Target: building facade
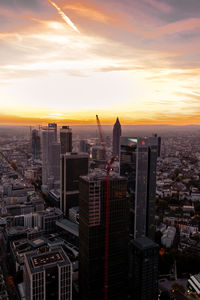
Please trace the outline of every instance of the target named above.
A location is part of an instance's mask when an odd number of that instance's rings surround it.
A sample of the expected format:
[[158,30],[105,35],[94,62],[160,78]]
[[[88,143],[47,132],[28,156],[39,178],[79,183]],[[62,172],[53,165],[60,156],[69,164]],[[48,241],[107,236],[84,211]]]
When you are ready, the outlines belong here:
[[32,129],[32,134],[31,138],[32,142],[31,144],[32,148],[32,159],[37,160],[35,159],[40,159],[41,145],[41,139],[40,141],[39,131],[35,129],[33,131]]
[[[79,278],[80,300],[100,300],[104,299],[105,283],[105,275],[108,279],[108,300],[123,300],[127,299],[128,265],[128,224],[129,204],[126,196],[127,180],[116,173],[113,173],[110,178],[110,190],[109,213],[109,231],[108,242],[105,243],[106,195],[106,177],[105,172],[101,171],[100,173],[95,172],[86,176],[81,177],[80,182],[80,195],[79,218],[79,255],[80,259],[79,266]],[[108,263],[106,268],[105,259],[105,247],[108,247]]]
[[114,125],[113,130],[113,156],[115,156],[119,157],[120,149],[120,137],[122,133],[121,129],[121,125],[118,118],[117,119]]
[[46,127],[43,127],[42,130],[42,190],[45,192],[49,191],[48,190],[48,182],[52,175],[52,153],[52,144],[57,142],[57,124],[51,123]]
[[158,253],[159,249],[158,245],[146,237],[142,237],[131,241],[131,275],[130,273],[131,280],[130,287],[131,299],[138,300],[158,300]]
[[61,150],[61,154],[65,154],[67,152],[72,152],[72,131],[70,127],[68,126],[62,126],[62,128],[60,130],[60,138]]
[[156,137],[143,138],[125,137],[120,137],[120,176],[126,176],[128,180],[128,192],[131,204],[130,217],[130,232],[136,237],[148,236],[149,238],[154,239],[155,228],[154,224],[155,212],[156,181],[156,173],[157,157],[158,141]]
[[87,175],[88,173],[88,158],[89,160],[88,154],[82,153],[68,153],[61,155],[60,164],[60,208],[63,212],[63,214],[68,216],[69,212],[70,207],[78,206],[79,202],[79,177],[83,175]]
[[45,253],[39,254],[36,252],[32,252],[25,255],[24,276],[24,280],[26,299],[33,300],[72,300],[72,266],[70,260],[62,249],[63,248],[55,248],[50,251]]

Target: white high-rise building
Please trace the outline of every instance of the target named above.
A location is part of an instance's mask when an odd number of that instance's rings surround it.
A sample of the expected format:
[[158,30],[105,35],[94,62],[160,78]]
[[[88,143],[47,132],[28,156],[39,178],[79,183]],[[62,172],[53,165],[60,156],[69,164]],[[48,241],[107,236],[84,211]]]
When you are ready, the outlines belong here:
[[43,192],[47,192],[48,190],[48,182],[49,180],[52,176],[52,151],[52,145],[55,143],[57,143],[57,124],[53,124],[49,123],[47,127],[43,127],[42,130],[42,188]]

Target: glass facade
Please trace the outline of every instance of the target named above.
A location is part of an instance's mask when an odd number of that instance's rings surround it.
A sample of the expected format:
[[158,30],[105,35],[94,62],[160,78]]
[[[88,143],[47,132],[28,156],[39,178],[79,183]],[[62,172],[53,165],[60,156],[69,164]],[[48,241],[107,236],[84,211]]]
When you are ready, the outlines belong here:
[[145,238],[138,238],[131,242],[132,259],[131,266],[131,288],[130,292],[131,292],[132,299],[137,300],[158,300],[158,253],[159,249],[158,245],[153,242],[148,238],[144,237]]
[[[104,299],[104,282],[105,238],[105,218],[106,190],[106,177],[100,178],[91,175],[80,178],[80,207],[79,214],[80,218],[79,233],[80,240],[79,249],[80,263],[79,268],[80,290],[80,300],[100,300]],[[110,183],[110,203],[109,216],[108,267],[108,299],[125,300],[127,296],[128,268],[128,225],[129,203],[127,196],[126,198],[127,180],[117,174],[115,178],[111,176]]]
[[130,212],[130,233],[135,237],[147,236],[152,239],[154,239],[154,235],[155,227],[154,229],[155,207],[156,181],[156,170],[158,146],[158,141],[157,137],[142,138],[126,137],[120,137],[120,175],[128,177],[128,186],[127,190],[131,205]]
[[79,177],[83,175],[87,175],[88,173],[88,154],[82,154],[72,153],[65,155],[61,155],[61,168],[60,172],[61,176],[61,181],[60,185],[61,187],[60,196],[61,194],[60,203],[60,207],[64,214],[68,216],[69,210],[70,208],[74,206],[78,206],[79,198]]

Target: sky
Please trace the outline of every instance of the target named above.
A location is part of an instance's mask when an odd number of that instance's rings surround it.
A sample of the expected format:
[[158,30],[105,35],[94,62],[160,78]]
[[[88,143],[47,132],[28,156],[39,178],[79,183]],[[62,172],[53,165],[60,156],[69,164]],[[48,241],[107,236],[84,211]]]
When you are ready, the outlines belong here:
[[0,124],[28,124],[54,121],[62,123],[83,124],[94,124],[96,113],[103,124],[112,124],[118,116],[122,124],[173,124],[177,125],[200,124],[200,0],[63,0],[0,0]]

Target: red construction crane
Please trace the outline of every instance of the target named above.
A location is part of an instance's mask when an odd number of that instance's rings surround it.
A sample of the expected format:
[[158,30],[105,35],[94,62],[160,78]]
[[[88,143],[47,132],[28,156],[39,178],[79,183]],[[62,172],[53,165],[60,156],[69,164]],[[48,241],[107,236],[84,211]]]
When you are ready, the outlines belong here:
[[100,137],[100,139],[104,154],[104,158],[106,163],[106,196],[105,215],[105,252],[104,271],[104,300],[108,300],[108,266],[109,246],[109,230],[110,212],[110,173],[111,167],[115,159],[113,156],[110,161],[108,161],[108,157],[105,145],[101,126],[100,121],[97,114],[96,118]]

